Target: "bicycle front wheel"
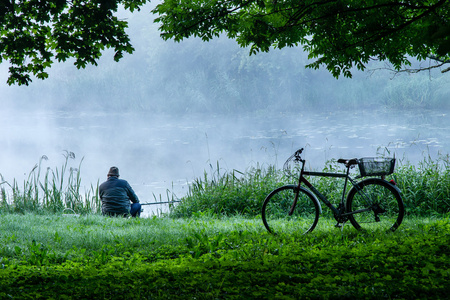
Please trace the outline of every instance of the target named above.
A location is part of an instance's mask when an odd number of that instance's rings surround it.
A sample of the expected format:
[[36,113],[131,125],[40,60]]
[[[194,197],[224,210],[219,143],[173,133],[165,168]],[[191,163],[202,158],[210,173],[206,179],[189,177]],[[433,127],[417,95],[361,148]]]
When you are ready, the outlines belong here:
[[373,231],[378,230],[386,230],[395,231],[400,225],[403,219],[405,210],[404,205],[399,190],[392,184],[384,180],[376,178],[371,178],[360,182],[350,190],[347,200],[347,211],[355,213],[349,216],[349,220],[356,229],[365,229]]
[[[299,189],[294,185],[287,185],[276,189],[267,196],[262,207],[262,219],[266,228],[270,233],[277,234],[282,232],[289,233],[296,232],[307,233],[312,231],[316,226],[318,222],[320,211],[320,204],[314,195],[307,190],[301,187]],[[296,193],[298,193],[298,199],[292,214],[289,214],[293,205]]]

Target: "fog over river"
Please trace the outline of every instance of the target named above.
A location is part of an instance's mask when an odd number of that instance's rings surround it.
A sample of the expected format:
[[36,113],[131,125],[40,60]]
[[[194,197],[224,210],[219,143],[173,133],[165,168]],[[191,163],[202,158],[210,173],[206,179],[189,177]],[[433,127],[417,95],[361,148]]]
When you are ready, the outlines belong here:
[[[66,112],[0,113],[0,143],[2,147],[0,158],[0,172],[6,181],[18,180],[20,185],[43,154],[49,158],[43,162],[43,168],[60,168],[64,160],[64,150],[73,152],[76,156],[69,165],[77,169],[82,158],[81,169],[82,184],[87,188],[105,180],[108,169],[114,165],[120,169],[121,177],[129,181],[140,198],[142,203],[154,201],[154,195],[166,201],[166,190],[181,198],[187,191],[189,182],[203,175],[204,171],[216,170],[218,164],[222,173],[235,169],[243,172],[250,167],[276,165],[281,168],[286,158],[299,147],[305,147],[305,156],[311,168],[321,169],[326,161],[333,158],[348,158],[370,156],[389,153],[400,159],[409,160],[414,163],[429,155],[435,158],[440,153],[447,154],[450,147],[450,115],[445,112],[432,110],[409,112],[379,110],[374,111],[323,113],[300,113],[251,114],[231,116],[212,115],[154,116],[137,112],[129,113],[80,113]],[[145,206],[146,213],[165,207]]]
[[[382,61],[371,60],[366,73],[354,69],[352,78],[334,78],[323,66],[318,70],[304,68],[311,61],[300,46],[249,56],[249,48],[240,48],[234,41],[222,36],[207,43],[192,37],[179,43],[162,40],[150,10],[158,1],[135,13],[120,11],[118,17],[129,22],[128,33],[136,52],[115,63],[111,49],[105,51],[97,66],[90,66],[78,71],[71,61],[56,63],[48,70],[49,78],[43,81],[34,78],[30,86],[10,86],[6,85],[9,65],[4,61],[0,66],[0,173],[7,182],[17,180],[19,188],[43,155],[49,158],[42,161],[42,174],[48,167],[54,170],[64,164],[66,150],[76,154],[69,167],[78,168],[81,162],[81,184],[88,188],[104,181],[110,166],[118,166],[122,177],[130,182],[143,203],[153,202],[155,197],[167,200],[167,190],[179,198],[186,194],[190,182],[219,167],[221,173],[236,169],[243,172],[252,167],[275,165],[281,168],[285,160],[298,148],[303,147],[310,168],[321,169],[328,159],[363,157],[387,154],[416,163],[429,155],[433,158],[450,152],[450,75],[435,69],[429,72],[397,74],[387,70],[391,68]],[[413,68],[432,66],[432,61],[418,62],[411,58]],[[155,210],[157,206],[145,206],[146,213]]]

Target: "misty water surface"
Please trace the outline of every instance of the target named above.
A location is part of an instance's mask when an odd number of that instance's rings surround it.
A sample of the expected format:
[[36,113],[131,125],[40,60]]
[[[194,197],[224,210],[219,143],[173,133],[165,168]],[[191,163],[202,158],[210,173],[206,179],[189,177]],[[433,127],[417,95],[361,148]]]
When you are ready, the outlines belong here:
[[[337,80],[324,68],[317,70],[304,69],[311,62],[300,47],[272,51],[249,56],[249,48],[240,48],[235,42],[223,36],[207,43],[193,37],[180,43],[162,40],[149,12],[158,2],[153,2],[139,13],[120,12],[120,18],[128,20],[130,40],[136,50],[132,55],[126,55],[119,63],[113,62],[113,51],[106,51],[96,67],[91,66],[79,71],[69,62],[53,65],[45,82],[35,79],[30,86],[6,86],[9,64],[0,63],[0,146],[0,173],[9,183],[16,179],[21,184],[43,154],[50,158],[43,162],[43,168],[59,168],[64,161],[64,151],[74,152],[77,158],[70,162],[72,167],[78,167],[82,158],[81,170],[82,182],[87,188],[105,180],[108,169],[114,165],[119,167],[122,177],[133,185],[142,202],[153,201],[155,195],[165,200],[167,189],[181,198],[186,192],[188,183],[219,166],[221,172],[275,164],[279,167],[298,147],[306,147],[305,156],[311,168],[321,169],[326,161],[333,158],[373,156],[380,152],[417,162],[425,155],[437,156],[438,152],[449,153],[449,109],[450,77],[437,71],[399,76],[381,70],[385,62],[373,61],[368,69],[379,70],[373,73],[355,72],[352,79],[344,78]],[[387,110],[382,107],[411,108],[407,110]],[[425,112],[421,107],[435,108]],[[292,111],[287,114],[274,111]],[[344,112],[347,107],[353,112]]]
[[[77,167],[83,157],[81,166],[82,182],[87,188],[105,180],[109,166],[118,166],[122,177],[130,182],[143,203],[154,201],[154,195],[166,200],[166,191],[174,192],[178,198],[186,194],[188,182],[203,176],[204,171],[216,170],[218,165],[222,173],[236,169],[240,171],[259,165],[265,166],[275,164],[280,168],[287,157],[299,147],[306,147],[305,156],[311,168],[320,169],[327,160],[334,158],[348,158],[370,156],[389,153],[401,159],[407,159],[414,163],[429,155],[436,157],[438,153],[448,154],[450,135],[450,118],[446,112],[430,111],[397,112],[380,110],[359,112],[313,113],[293,114],[285,113],[230,116],[213,115],[153,116],[143,113],[99,113],[43,112],[2,114],[0,119],[2,154],[0,158],[0,172],[7,181],[17,180],[22,182],[43,154],[50,159],[44,162],[44,167],[59,168],[64,161],[64,150],[74,152],[77,158],[71,161],[71,166]],[[156,206],[145,206],[147,213]]]

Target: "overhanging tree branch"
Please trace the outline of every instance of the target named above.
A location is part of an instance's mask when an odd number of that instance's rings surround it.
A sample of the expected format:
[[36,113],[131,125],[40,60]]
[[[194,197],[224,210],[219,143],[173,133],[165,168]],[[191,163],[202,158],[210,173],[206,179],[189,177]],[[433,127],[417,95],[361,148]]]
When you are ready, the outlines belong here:
[[[343,0],[304,0],[300,1],[254,0],[163,0],[152,12],[159,16],[154,20],[161,25],[159,29],[163,38],[179,41],[191,36],[196,36],[208,41],[224,32],[242,47],[250,46],[250,53],[269,51],[274,47],[281,48],[302,45],[311,59],[317,59],[306,67],[318,68],[324,65],[336,77],[343,75],[351,78],[351,69],[355,66],[361,70],[365,70],[365,64],[372,58],[389,61],[398,70],[409,63],[407,56],[423,60],[429,57],[437,57],[447,64],[450,59],[450,0],[412,0],[404,1],[378,0],[372,4],[365,1]],[[95,65],[104,48],[113,48],[115,52],[114,60],[118,60],[126,53],[130,53],[134,50],[125,31],[127,23],[114,16],[119,5],[130,11],[138,10],[148,0],[115,0],[111,1],[95,0],[77,1],[57,0],[39,1],[17,0],[0,0],[0,62],[7,61],[11,64],[9,84],[29,84],[31,75],[44,79],[47,75],[45,71],[55,60],[63,62],[74,57],[77,68],[84,68],[88,62]]]
[[88,63],[96,65],[96,61],[101,55],[104,48],[113,48],[115,52],[114,60],[119,60],[125,52],[130,54],[134,50],[125,31],[128,23],[120,20],[114,15],[117,11],[119,5],[123,5],[127,10],[133,11],[143,5],[148,0],[126,0],[104,1],[95,0],[79,1],[52,0],[44,1],[38,1],[16,0],[16,1],[0,1],[0,63],[4,60],[10,62],[8,84],[28,85],[32,81],[30,75],[43,79],[49,77],[45,70],[52,65],[53,60],[64,61],[71,57],[75,59],[75,67],[84,68]]

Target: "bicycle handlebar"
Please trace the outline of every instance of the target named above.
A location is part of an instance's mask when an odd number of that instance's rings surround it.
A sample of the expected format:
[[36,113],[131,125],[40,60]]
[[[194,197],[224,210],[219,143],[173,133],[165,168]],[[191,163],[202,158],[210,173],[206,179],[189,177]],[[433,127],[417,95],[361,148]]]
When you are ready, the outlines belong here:
[[289,169],[289,164],[291,161],[298,162],[302,162],[301,155],[302,151],[303,153],[304,148],[301,148],[299,149],[287,159],[283,167],[285,169]]
[[300,156],[304,149],[305,148],[301,148],[297,150],[294,154],[295,159],[297,160],[301,160],[301,156]]

